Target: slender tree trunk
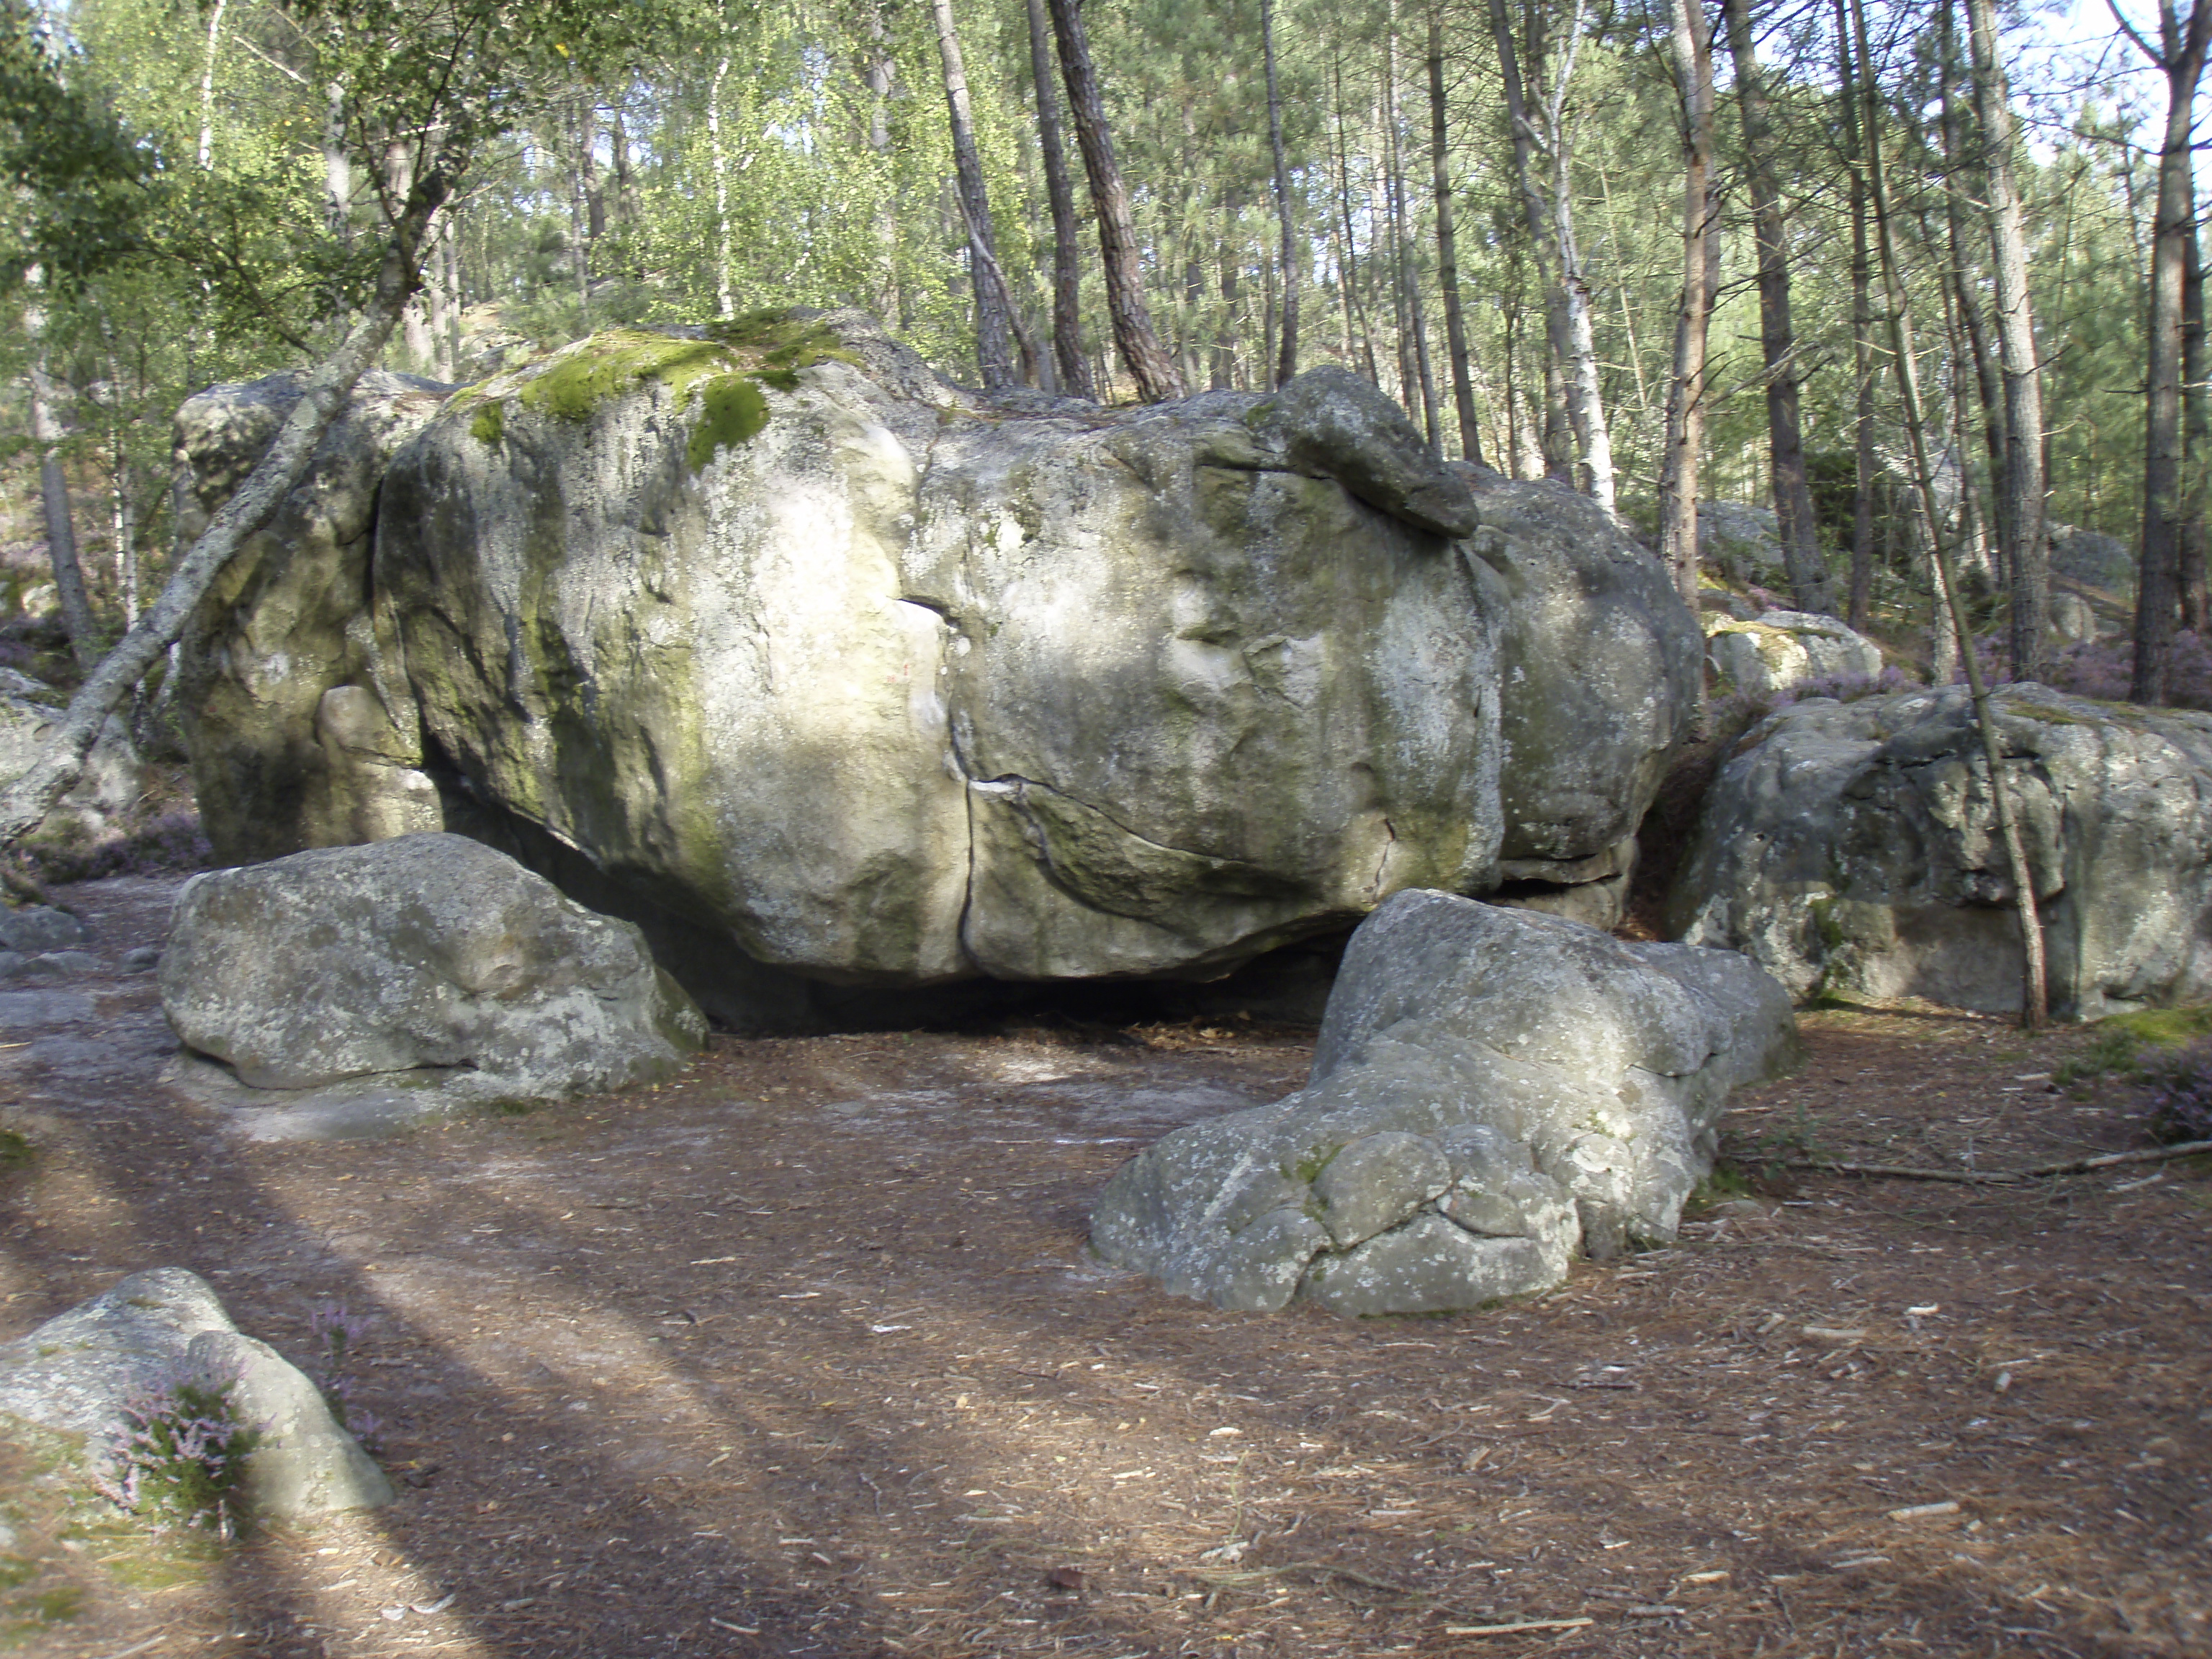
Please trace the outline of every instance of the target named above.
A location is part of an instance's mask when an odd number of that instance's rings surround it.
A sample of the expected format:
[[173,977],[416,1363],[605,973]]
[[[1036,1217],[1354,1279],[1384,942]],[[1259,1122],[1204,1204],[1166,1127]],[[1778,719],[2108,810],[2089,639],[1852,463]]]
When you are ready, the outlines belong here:
[[[1549,354],[1545,373],[1546,405],[1543,440],[1547,476],[1574,483],[1574,467],[1560,386],[1560,368],[1571,356],[1565,291],[1554,272],[1556,248],[1550,210],[1536,181],[1537,138],[1532,122],[1507,0],[1489,0],[1489,16],[1498,58],[1510,132],[1516,184],[1529,237],[1531,256],[1545,299],[1546,337]],[[1541,78],[1540,37],[1531,42],[1532,70]],[[1532,30],[1541,24],[1540,12],[1532,14]]]
[[1997,729],[1989,705],[1989,689],[1972,644],[1971,629],[1951,561],[1944,547],[1932,464],[1921,402],[1905,288],[1899,270],[1883,170],[1880,131],[1863,0],[1849,0],[1859,64],[1865,162],[1888,313],[1891,349],[1905,410],[1918,489],[1931,539],[1931,558],[1939,603],[1947,603],[1969,689],[1988,775],[1988,785],[2012,879],[2023,948],[2022,1025],[2032,1030],[2040,1029],[2048,1017],[2047,978],[2033,873],[2005,778]]
[[1988,155],[1987,164],[1999,354],[2004,394],[2006,465],[1998,484],[2005,502],[1998,520],[2007,540],[2002,557],[2011,575],[2011,659],[2016,678],[2041,678],[2049,672],[2050,550],[2045,519],[2045,436],[2039,361],[2036,344],[2022,209],[2014,174],[2015,131],[2006,79],[1997,52],[1994,0],[1967,0],[1975,104]]
[[332,79],[325,88],[325,113],[320,144],[325,173],[325,218],[327,232],[341,246],[349,246],[351,239],[352,164],[346,141],[347,88],[343,79]]
[[1280,343],[1274,377],[1278,385],[1286,382],[1297,373],[1299,315],[1298,262],[1276,63],[1272,0],[1261,0],[1261,9],[1270,143],[1281,248],[1282,286]]
[[1392,0],[1386,36],[1384,117],[1389,173],[1389,197],[1392,226],[1401,336],[1400,353],[1407,407],[1422,418],[1431,449],[1441,454],[1441,426],[1421,308],[1420,294],[1407,206],[1402,122],[1398,94],[1396,10]]
[[1085,162],[1098,222],[1109,311],[1117,346],[1137,385],[1139,398],[1147,403],[1180,397],[1185,392],[1173,361],[1158,338],[1144,295],[1140,252],[1133,227],[1129,198],[1115,158],[1110,134],[1078,0],[1048,0],[1073,120]]
[[2205,476],[2212,468],[2212,352],[2208,350],[2201,224],[2191,224],[2188,239],[2184,282],[2185,453],[2186,476],[2179,546],[2179,599],[2183,624],[2203,640],[2207,624],[2208,494],[2212,494],[2212,482]]
[[1816,520],[1804,455],[1788,247],[1767,94],[1753,34],[1749,0],[1723,0],[1722,8],[1733,65],[1748,171],[1757,252],[1762,350],[1768,417],[1771,483],[1781,544],[1795,606],[1801,611],[1832,614],[1835,604],[1818,543]]
[[1586,0],[1577,0],[1565,44],[1545,94],[1547,155],[1551,164],[1550,207],[1558,252],[1568,353],[1562,365],[1569,414],[1581,455],[1583,489],[1610,514],[1615,507],[1615,477],[1595,340],[1591,290],[1578,248],[1574,228],[1571,128],[1565,103],[1587,9]]
[[1680,93],[1684,167],[1682,243],[1684,274],[1670,389],[1661,493],[1662,549],[1681,597],[1694,612],[1698,605],[1698,511],[1700,459],[1705,421],[1706,349],[1711,298],[1711,179],[1715,96],[1710,40],[1699,0],[1670,0],[1670,47]]
[[1443,297],[1447,344],[1462,458],[1480,464],[1482,457],[1458,271],[1453,199],[1449,177],[1447,111],[1441,3],[1431,10],[1428,28],[1427,63],[1431,112],[1431,160],[1439,259],[1438,278]]
[[1040,147],[1054,229],[1054,349],[1062,389],[1068,395],[1095,399],[1096,392],[1080,340],[1080,226],[1065,157],[1058,94],[1055,89],[1050,34],[1042,0],[1026,0],[1032,72],[1037,102]]
[[1864,631],[1871,623],[1872,583],[1876,538],[1875,491],[1880,468],[1876,447],[1872,280],[1860,108],[1845,0],[1834,0],[1840,74],[1839,97],[1850,189],[1851,320],[1854,384],[1854,473],[1853,522],[1847,622],[1856,629]]
[[[1971,257],[1966,221],[1973,170],[1969,167],[1960,111],[1952,93],[1958,78],[1952,5],[1947,1],[1943,15],[1941,119],[1945,176],[1945,226],[1948,258],[1946,315],[1957,319],[1953,333],[1955,380],[1958,364],[1971,359],[1991,483],[1991,520],[1996,527],[1994,560],[1985,560],[1995,586],[2002,586],[2013,539],[2007,527],[2008,497],[2003,481],[2007,460],[2001,385],[1987,347],[1978,298],[1978,278]],[[1962,397],[1957,424],[1962,480],[1971,478]]]
[[1222,321],[1215,342],[1209,380],[1213,389],[1228,390],[1235,388],[1238,331],[1240,253],[1234,234],[1235,215],[1230,216],[1231,234],[1223,236],[1219,251],[1219,290],[1222,304]]
[[971,249],[970,276],[975,308],[978,361],[985,388],[997,390],[1016,383],[1009,320],[1013,296],[1002,289],[996,262],[995,240],[984,177],[975,138],[968,87],[950,0],[931,0],[949,112],[960,204]]
[[44,362],[43,318],[34,312],[27,319],[27,333],[39,343],[39,357],[30,370],[32,436],[40,452],[40,496],[49,557],[64,625],[79,671],[89,672],[99,658],[97,635],[80,563],[70,495],[58,447],[65,435],[53,413],[52,382]]
[[726,52],[720,58],[709,85],[707,112],[710,168],[714,186],[715,220],[714,263],[717,316],[726,319],[734,315],[732,276],[732,235],[729,206],[728,166],[722,139],[721,91],[732,62]]
[[219,52],[219,36],[228,0],[217,0],[209,12],[200,95],[200,118],[197,159],[198,168],[204,172],[211,168],[214,128],[215,81]]
[[306,378],[300,398],[258,465],[191,547],[182,554],[161,595],[87,678],[27,769],[0,792],[0,846],[11,845],[30,832],[82,775],[84,763],[108,717],[175,639],[216,578],[249,538],[268,523],[307,471],[321,438],[341,411],[356,380],[384,349],[413,290],[424,234],[447,195],[448,172],[437,167],[413,184],[393,224],[371,300],[336,351]]
[[2195,0],[2185,21],[2177,15],[2172,0],[2161,0],[2162,48],[2157,61],[2166,79],[2168,106],[2160,154],[2150,265],[2143,504],[2131,701],[2155,705],[2167,701],[2170,649],[2176,620],[2185,448],[2183,402],[2184,303],[2190,229],[2195,210],[2191,152],[2195,97],[2212,33],[2212,0]]

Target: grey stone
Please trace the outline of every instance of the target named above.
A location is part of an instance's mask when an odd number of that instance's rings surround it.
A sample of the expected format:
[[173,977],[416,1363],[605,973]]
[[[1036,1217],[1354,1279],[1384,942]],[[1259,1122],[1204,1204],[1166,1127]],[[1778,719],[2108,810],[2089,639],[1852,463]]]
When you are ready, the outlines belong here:
[[687,997],[650,959],[634,926],[587,912],[504,855],[461,836],[427,833],[362,847],[310,852],[248,868],[205,872],[185,884],[160,969],[164,1011],[187,1045],[229,1064],[248,1086],[302,1089],[364,1074],[465,1067],[483,1098],[556,1096],[620,1087],[672,1075],[704,1042],[704,1024]]
[[2095,611],[2087,601],[2076,593],[2062,591],[2051,595],[2049,616],[2051,634],[2059,643],[2069,645],[2095,641],[2100,630]]
[[1778,517],[1772,507],[1722,501],[1707,501],[1698,503],[1698,538],[1700,562],[1719,570],[1728,580],[1741,585],[1779,586],[1786,581],[1786,565],[1780,543]]
[[[1668,903],[1668,931],[1688,942],[1743,950],[1800,999],[1826,996],[1877,1005],[1921,1002],[2009,1014],[2020,1007],[2021,960],[2008,863],[1997,832],[1966,688],[1955,686],[1842,703],[1814,698],[1779,712],[1754,730],[1714,781]],[[2007,777],[2041,902],[2052,1006],[2080,1018],[2212,994],[2212,715],[2093,702],[2025,683],[1993,694]]]
[[219,1112],[224,1131],[244,1139],[259,1142],[330,1142],[392,1138],[503,1101],[520,1101],[526,1097],[465,1067],[422,1067],[399,1073],[378,1073],[307,1089],[259,1089],[246,1085],[227,1066],[185,1051],[173,1055],[159,1075],[161,1083],[180,1097]]
[[[190,757],[203,825],[219,862],[236,863],[441,827],[434,790],[424,774],[413,704],[375,635],[365,599],[378,490],[391,455],[436,411],[453,388],[411,376],[371,369],[357,383],[344,410],[322,441],[305,480],[222,571],[180,640],[177,706]],[[176,417],[177,447],[189,473],[179,534],[195,536],[250,471],[301,395],[301,375],[289,371],[246,384],[216,386],[185,402]]]
[[1794,611],[1769,610],[1747,621],[1710,613],[1704,617],[1708,653],[1724,689],[1759,696],[1819,681],[1844,682],[1874,680],[1885,666],[1879,647],[1834,617]]
[[1300,373],[1246,417],[1263,439],[1278,447],[1293,465],[1335,480],[1370,506],[1443,537],[1463,538],[1477,525],[1474,498],[1465,482],[1433,454],[1402,407],[1370,381],[1340,367],[1327,366]]
[[69,950],[46,953],[33,958],[27,965],[27,969],[33,972],[45,971],[60,975],[100,971],[106,964],[96,953],[78,950]]
[[1563,885],[1598,878],[1565,870],[1545,873],[1539,865],[1572,865],[1607,854],[1634,833],[1665,774],[1669,755],[1693,732],[1702,683],[1702,642],[1697,623],[1658,561],[1643,550],[1595,503],[1553,483],[1490,479],[1481,480],[1475,493],[1482,526],[1465,544],[1474,563],[1495,574],[1503,590],[1497,667],[1500,716],[1500,877],[1508,881],[1549,881]]
[[244,1491],[255,1512],[274,1517],[296,1517],[388,1504],[395,1495],[385,1475],[334,1419],[316,1386],[268,1345],[239,1333],[210,1285],[186,1269],[168,1267],[131,1274],[105,1291],[0,1348],[0,1413],[82,1441],[85,1466],[93,1473],[106,1468],[127,1405],[155,1399],[182,1380],[236,1380],[230,1396],[236,1419],[260,1431],[263,1443],[248,1457]]
[[95,1008],[91,998],[80,993],[53,990],[0,992],[0,1036],[14,1037],[33,1036],[52,1027],[84,1023],[94,1018]]
[[33,954],[69,949],[87,941],[88,931],[75,915],[48,906],[27,906],[18,909],[0,911],[0,943],[16,951]]
[[123,964],[125,971],[134,974],[151,971],[158,967],[162,953],[161,946],[148,945],[133,947],[124,955]]
[[[109,830],[138,802],[143,788],[143,764],[122,721],[110,717],[86,758],[82,775],[32,832],[32,839],[72,846]],[[41,682],[11,671],[9,680],[0,685],[0,787],[20,776],[42,752],[64,709],[68,698]]]
[[0,952],[0,979],[36,979],[57,977],[64,971],[52,954],[42,953],[37,956],[26,956],[17,951]]
[[1283,1100],[1179,1128],[1137,1155],[1110,1180],[1092,1213],[1092,1247],[1108,1261],[1154,1274],[1169,1291],[1240,1309],[1273,1310],[1301,1296],[1346,1314],[1411,1313],[1465,1308],[1559,1283],[1577,1247],[1600,1255],[1673,1237],[1684,1200],[1710,1167],[1715,1125],[1731,1090],[1794,1065],[1800,1051],[1786,993],[1741,955],[1673,945],[1626,944],[1573,921],[1418,890],[1389,898],[1355,933],[1328,1006],[1309,1086]]
[[2119,538],[2054,521],[2048,526],[2051,538],[2051,568],[2052,574],[2126,599],[2132,597],[2137,573],[2136,554],[2130,544]]

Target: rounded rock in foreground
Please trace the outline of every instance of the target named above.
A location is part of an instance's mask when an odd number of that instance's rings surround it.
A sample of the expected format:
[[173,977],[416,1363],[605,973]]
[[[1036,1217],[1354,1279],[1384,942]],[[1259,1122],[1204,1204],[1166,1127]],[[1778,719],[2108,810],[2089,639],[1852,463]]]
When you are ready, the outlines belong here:
[[652,960],[635,925],[590,913],[505,854],[459,836],[430,832],[359,847],[318,851],[194,878],[183,890],[159,974],[165,1012],[186,1045],[228,1064],[248,1086],[298,1090],[368,1074],[445,1068],[472,1072],[477,1093],[538,1097],[599,1091],[659,1080],[675,1073],[704,1043],[705,1022],[681,989]]

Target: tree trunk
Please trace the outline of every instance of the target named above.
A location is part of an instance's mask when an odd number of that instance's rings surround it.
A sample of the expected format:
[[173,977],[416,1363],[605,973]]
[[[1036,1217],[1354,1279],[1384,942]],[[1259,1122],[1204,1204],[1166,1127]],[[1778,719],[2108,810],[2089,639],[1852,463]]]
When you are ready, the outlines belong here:
[[1404,388],[1401,400],[1422,420],[1431,450],[1442,453],[1440,420],[1421,311],[1419,289],[1407,207],[1402,122],[1398,94],[1395,0],[1392,0],[1386,33],[1384,118],[1389,176],[1389,201],[1391,217],[1401,338],[1400,355]]
[[1372,331],[1359,298],[1358,259],[1349,171],[1348,141],[1345,133],[1341,68],[1340,61],[1332,64],[1332,80],[1334,99],[1334,118],[1338,144],[1339,194],[1343,236],[1346,302],[1358,325],[1362,359],[1368,380],[1380,386],[1380,378],[1374,349]]
[[1851,234],[1850,270],[1854,389],[1854,477],[1853,524],[1847,621],[1853,629],[1864,631],[1871,622],[1872,581],[1876,537],[1875,491],[1879,471],[1875,431],[1875,411],[1871,262],[1859,106],[1845,0],[1834,0],[1840,74],[1839,94],[1849,183],[1849,205]]
[[1976,110],[1988,153],[1988,174],[1999,355],[2004,395],[2006,463],[1997,485],[2004,501],[1997,519],[2005,541],[2001,557],[2011,575],[2011,657],[2014,676],[2021,679],[2043,678],[2049,668],[2050,581],[2040,370],[2035,337],[2021,204],[2014,177],[2015,131],[2004,74],[1997,53],[1994,0],[1967,0]]
[[1972,645],[1970,623],[1941,533],[1941,520],[1919,391],[1906,292],[1900,272],[1887,193],[1863,0],[1850,0],[1851,23],[1857,50],[1866,173],[1872,204],[1887,309],[1892,355],[1905,410],[1916,477],[1931,541],[1930,555],[1939,602],[1947,604],[1966,673],[1987,773],[1988,785],[2012,879],[2023,949],[2021,1024],[2028,1030],[2039,1030],[2048,1020],[2047,978],[2033,874],[2005,778],[1996,726],[1989,705],[1989,690]]
[[1042,0],[1026,0],[1032,72],[1037,102],[1040,147],[1054,230],[1054,349],[1062,391],[1068,395],[1095,399],[1096,393],[1080,338],[1080,227],[1065,159],[1058,94],[1055,89],[1049,28]]
[[1235,237],[1231,234],[1224,236],[1219,251],[1219,289],[1223,307],[1222,322],[1214,343],[1209,385],[1216,390],[1234,390],[1237,362],[1240,262]]
[[220,31],[228,0],[217,0],[210,10],[200,92],[200,121],[197,154],[197,165],[202,172],[211,169],[214,127],[214,100]]
[[1270,142],[1281,246],[1282,289],[1280,339],[1275,376],[1278,386],[1287,381],[1297,373],[1299,313],[1298,264],[1287,161],[1283,136],[1271,0],[1261,0],[1261,9]]
[[1670,389],[1661,490],[1661,531],[1663,555],[1685,603],[1695,612],[1698,605],[1698,509],[1700,461],[1705,420],[1706,353],[1714,274],[1709,269],[1714,91],[1711,44],[1699,0],[1671,0],[1669,45],[1680,94],[1684,167],[1682,242],[1684,274]]
[[1748,172],[1757,252],[1762,351],[1768,418],[1771,481],[1780,540],[1795,605],[1800,611],[1831,615],[1834,599],[1818,544],[1816,519],[1804,457],[1788,249],[1767,94],[1753,34],[1748,0],[1721,0],[1734,71]]
[[2201,227],[2192,223],[2188,238],[2184,281],[2185,452],[2187,476],[2179,544],[2180,605],[2183,624],[2203,640],[2207,624],[2208,494],[2211,494],[2212,435],[2212,350],[2208,350]]
[[424,234],[447,195],[447,173],[437,167],[414,183],[393,226],[370,301],[334,353],[307,377],[301,394],[260,461],[191,548],[180,556],[161,595],[84,681],[29,768],[0,792],[0,848],[13,844],[36,827],[82,774],[84,763],[108,717],[175,639],[216,577],[251,536],[265,526],[306,475],[322,437],[343,409],[356,381],[384,349],[412,293]]
[[[64,628],[71,645],[72,654],[81,672],[89,672],[99,659],[98,640],[78,554],[71,505],[58,447],[65,435],[53,413],[52,383],[45,365],[43,341],[40,341],[40,357],[30,370],[32,436],[40,452],[40,497],[50,562]],[[27,318],[27,333],[36,342],[43,332],[43,317],[35,312]]]
[[721,90],[731,64],[726,52],[719,59],[709,85],[707,112],[710,169],[714,185],[715,220],[714,261],[717,316],[726,319],[734,315],[732,276],[732,237],[727,180],[728,167],[722,141]]
[[325,113],[320,145],[325,173],[325,216],[326,230],[341,246],[349,246],[351,236],[352,162],[346,142],[347,84],[341,79],[333,79],[325,88]]
[[1098,222],[1110,318],[1119,352],[1136,383],[1139,398],[1148,403],[1183,396],[1184,390],[1173,362],[1157,336],[1144,295],[1141,256],[1133,227],[1129,198],[1114,156],[1111,139],[1078,0],[1048,0],[1063,76]]
[[931,0],[949,112],[960,204],[971,251],[969,267],[975,309],[978,362],[986,390],[996,390],[1016,383],[1009,320],[1013,296],[1003,289],[996,261],[995,241],[985,180],[975,142],[963,64],[950,0]]
[[2131,701],[2152,704],[2166,702],[2177,597],[2185,437],[2183,417],[2184,306],[2189,230],[2194,214],[2191,148],[2194,100],[2212,31],[2212,0],[2196,0],[2185,21],[2177,17],[2171,0],[2165,0],[2161,10],[2163,50],[2156,59],[2167,82],[2168,108],[2161,149],[2150,264],[2143,504]]
[[1430,15],[1427,60],[1431,112],[1432,173],[1439,260],[1439,278],[1445,319],[1447,344],[1462,458],[1480,464],[1482,460],[1467,337],[1459,284],[1453,202],[1449,179],[1447,111],[1441,5]]
[[[1561,368],[1570,355],[1564,293],[1554,274],[1550,211],[1535,179],[1536,141],[1506,0],[1489,0],[1489,16],[1498,58],[1511,143],[1516,184],[1529,237],[1532,259],[1544,295],[1547,359],[1545,375],[1546,411],[1542,438],[1546,476],[1573,483],[1573,460],[1564,417],[1564,398],[1558,389]],[[1530,54],[1535,70],[1540,76],[1540,39],[1532,42]]]

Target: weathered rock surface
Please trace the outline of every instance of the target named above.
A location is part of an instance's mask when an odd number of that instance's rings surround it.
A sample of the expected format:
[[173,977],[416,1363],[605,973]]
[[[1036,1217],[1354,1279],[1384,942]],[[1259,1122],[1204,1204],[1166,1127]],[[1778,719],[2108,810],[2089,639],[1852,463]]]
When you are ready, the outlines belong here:
[[239,1332],[206,1281],[184,1268],[165,1267],[138,1273],[0,1348],[0,1413],[82,1442],[85,1462],[93,1473],[104,1471],[112,1440],[125,1426],[124,1407],[165,1396],[178,1382],[234,1380],[229,1395],[234,1418],[261,1433],[261,1444],[247,1458],[245,1494],[257,1514],[280,1518],[372,1507],[393,1500],[390,1481],[332,1416],[315,1384],[269,1346]]
[[1610,1255],[1628,1242],[1671,1239],[1684,1201],[1710,1166],[1713,1128],[1730,1090],[1793,1064],[1798,1045],[1785,992],[1741,955],[1669,945],[1626,944],[1573,921],[1419,890],[1390,898],[1355,933],[1329,1003],[1309,1085],[1283,1100],[1182,1128],[1137,1155],[1105,1188],[1092,1217],[1092,1245],[1106,1260],[1155,1275],[1170,1291],[1234,1309],[1274,1310],[1299,1296],[1348,1315],[1441,1311],[1545,1287],[1562,1279],[1576,1248]]
[[1872,680],[1881,676],[1884,665],[1879,647],[1835,617],[1806,612],[1771,609],[1747,621],[1708,612],[1704,620],[1708,653],[1722,681],[1729,690],[1757,696],[1817,682]]
[[[385,470],[368,589],[374,611],[332,629],[267,716],[239,720],[240,799],[291,788],[313,811],[269,812],[268,852],[419,826],[424,774],[440,791],[435,823],[504,846],[595,908],[631,916],[717,1017],[743,1029],[808,1024],[836,1000],[994,980],[1219,974],[1279,945],[1345,928],[1399,889],[1491,890],[1506,855],[1557,869],[1610,854],[1632,831],[1695,703],[1698,633],[1655,562],[1586,501],[1437,462],[1397,406],[1350,374],[1316,370],[1271,398],[1223,392],[1137,411],[958,392],[857,312],[748,319],[723,330],[605,334],[447,399]],[[292,613],[248,592],[216,605],[204,640]],[[428,402],[404,388],[349,454],[368,455]],[[277,662],[236,646],[224,660]]]
[[188,1047],[227,1063],[249,1088],[303,1090],[368,1074],[446,1070],[446,1086],[476,1098],[561,1096],[626,1086],[672,1075],[703,1042],[705,1024],[682,990],[652,961],[634,925],[589,913],[503,854],[464,837],[435,832],[354,848],[305,853],[258,866],[203,873],[184,886],[159,972],[165,1012]]
[[[142,763],[122,721],[110,718],[88,756],[82,776],[50,811],[33,834],[33,839],[72,843],[100,834],[137,802],[143,787]],[[14,670],[0,669],[0,787],[19,776],[35,761],[65,708],[67,697],[40,681]]]
[[1780,586],[1786,583],[1786,564],[1780,542],[1778,518],[1773,507],[1727,501],[1699,501],[1697,511],[1698,550],[1701,562],[1720,570],[1733,583]]
[[2054,521],[2050,526],[2051,573],[2124,598],[2133,594],[2137,573],[2135,551],[2127,542],[2111,535]]
[[1466,544],[1502,580],[1498,670],[1501,726],[1499,878],[1575,886],[1620,875],[1623,842],[1633,835],[1661,781],[1669,752],[1689,735],[1702,683],[1702,643],[1697,624],[1660,562],[1638,547],[1596,504],[1553,483],[1510,482],[1492,475],[1477,487],[1479,526]]
[[[1997,1013],[2018,1010],[2021,959],[2009,872],[1963,686],[1850,702],[1808,700],[1776,714],[1755,730],[1714,782],[1670,902],[1670,932],[1690,943],[1741,949],[1801,999],[1826,995],[1878,1004],[1914,1000]],[[2079,1018],[2212,994],[2212,715],[2091,702],[2024,683],[1994,694],[2008,777],[2043,909],[2052,1006]]]
[[78,916],[51,906],[30,905],[16,908],[0,908],[0,945],[15,952],[34,953],[65,951],[86,942],[90,933]]
[[[375,369],[362,376],[347,408],[324,438],[305,481],[218,576],[183,635],[178,700],[204,830],[221,863],[248,862],[315,847],[351,844],[440,826],[434,790],[419,771],[420,740],[411,699],[374,640],[367,600],[371,542],[380,480],[392,453],[438,410],[451,387]],[[176,417],[178,447],[191,475],[183,535],[194,536],[243,481],[300,397],[300,375],[288,372],[243,385],[216,386],[185,402]]]

